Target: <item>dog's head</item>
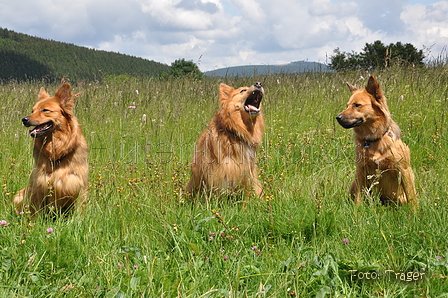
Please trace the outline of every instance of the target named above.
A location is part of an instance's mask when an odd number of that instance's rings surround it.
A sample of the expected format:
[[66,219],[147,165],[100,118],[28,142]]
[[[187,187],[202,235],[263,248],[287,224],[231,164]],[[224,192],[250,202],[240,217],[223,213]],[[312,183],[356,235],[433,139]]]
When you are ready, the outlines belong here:
[[371,125],[374,121],[383,120],[389,116],[389,111],[386,100],[380,87],[374,76],[370,76],[367,85],[364,89],[359,89],[348,83],[347,84],[352,94],[347,104],[347,109],[340,113],[336,118],[340,125],[345,128],[351,128],[361,126],[365,124]]
[[222,108],[230,112],[240,112],[243,119],[258,117],[261,113],[261,104],[264,94],[264,90],[261,83],[257,81],[253,86],[249,87],[241,87],[237,89],[234,88],[225,84],[220,84],[220,103]]
[[70,85],[71,84],[65,83],[58,90],[52,98],[43,88],[41,88],[38,97],[38,101],[34,106],[31,114],[21,119],[25,127],[35,126],[29,132],[30,136],[36,138],[49,135],[55,131],[63,129],[64,127],[73,115],[74,95],[71,94]]

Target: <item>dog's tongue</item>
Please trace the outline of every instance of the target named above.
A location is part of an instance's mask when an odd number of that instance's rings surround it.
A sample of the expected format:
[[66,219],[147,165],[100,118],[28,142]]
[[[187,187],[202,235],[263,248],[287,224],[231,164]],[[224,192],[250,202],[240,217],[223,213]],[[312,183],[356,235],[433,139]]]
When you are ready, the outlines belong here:
[[39,125],[41,126],[37,126],[30,130],[29,129],[29,134],[34,135],[32,134],[36,134],[49,128],[50,125]]
[[245,107],[246,111],[251,112],[258,112],[259,110],[259,109],[251,105],[246,105]]
[[29,134],[33,135],[34,134],[38,133],[39,131],[40,130],[35,128],[30,130],[29,129]]

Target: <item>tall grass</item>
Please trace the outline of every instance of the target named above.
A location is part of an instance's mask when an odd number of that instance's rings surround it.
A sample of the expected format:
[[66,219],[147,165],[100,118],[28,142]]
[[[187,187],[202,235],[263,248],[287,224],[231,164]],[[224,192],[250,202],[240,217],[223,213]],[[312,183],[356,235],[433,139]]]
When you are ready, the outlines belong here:
[[[443,296],[448,286],[448,231],[447,110],[448,91],[446,66],[424,69],[398,68],[375,74],[385,92],[394,118],[403,131],[403,139],[410,147],[421,208],[416,215],[406,206],[398,208],[381,206],[375,201],[355,207],[349,198],[348,188],[355,174],[353,132],[339,127],[334,118],[344,108],[349,96],[346,80],[363,88],[369,73],[285,75],[250,78],[160,81],[131,78],[71,86],[74,92],[80,92],[76,112],[90,147],[90,203],[83,214],[52,220],[42,217],[30,219],[25,215],[15,215],[11,201],[14,193],[26,185],[32,165],[32,141],[19,119],[28,114],[36,99],[41,83],[29,83],[0,85],[1,104],[0,157],[1,190],[0,219],[10,224],[0,227],[0,297],[205,297],[382,297]],[[263,106],[267,126],[259,156],[260,179],[264,186],[263,199],[239,197],[224,201],[207,195],[194,201],[184,195],[183,189],[189,178],[189,164],[196,140],[218,107],[218,84],[224,82],[235,87],[252,84],[256,81],[263,82],[266,93]],[[46,89],[53,95],[58,85],[46,85]]]

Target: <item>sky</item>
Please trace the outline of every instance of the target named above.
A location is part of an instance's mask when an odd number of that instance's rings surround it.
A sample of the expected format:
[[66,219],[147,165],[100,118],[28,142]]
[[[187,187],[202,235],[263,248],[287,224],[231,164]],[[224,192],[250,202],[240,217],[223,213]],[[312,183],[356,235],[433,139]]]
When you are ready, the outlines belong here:
[[202,71],[241,65],[275,65],[298,61],[313,61],[329,63],[329,58],[336,47],[345,52],[360,52],[366,44],[379,40],[386,44],[399,42],[412,44],[430,58],[446,56],[448,41],[448,1],[414,0],[362,0],[358,1],[340,0],[144,0],[0,0],[0,27],[34,36],[102,50],[111,51],[152,60],[170,65],[177,59],[183,58],[197,63]]

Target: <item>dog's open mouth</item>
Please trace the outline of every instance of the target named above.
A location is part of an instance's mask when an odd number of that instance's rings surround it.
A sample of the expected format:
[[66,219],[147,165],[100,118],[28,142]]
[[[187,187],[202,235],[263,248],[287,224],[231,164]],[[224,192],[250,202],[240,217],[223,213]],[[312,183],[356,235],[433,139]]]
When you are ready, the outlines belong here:
[[41,136],[49,131],[53,128],[53,122],[51,121],[48,122],[40,125],[35,126],[33,129],[29,130],[29,132],[30,136],[36,138]]
[[260,106],[263,96],[263,92],[259,89],[255,89],[252,93],[246,100],[244,104],[244,108],[246,112],[247,112],[251,115],[255,116],[259,114],[260,114]]

